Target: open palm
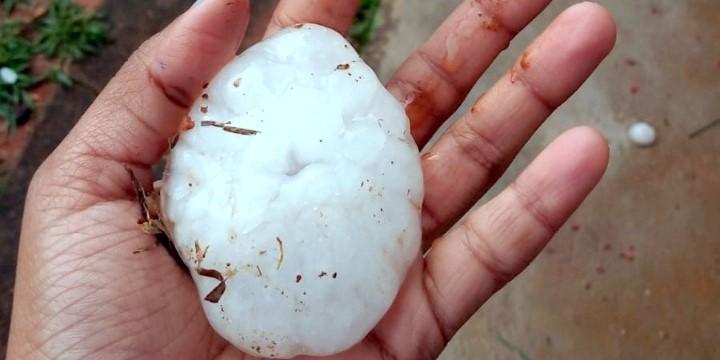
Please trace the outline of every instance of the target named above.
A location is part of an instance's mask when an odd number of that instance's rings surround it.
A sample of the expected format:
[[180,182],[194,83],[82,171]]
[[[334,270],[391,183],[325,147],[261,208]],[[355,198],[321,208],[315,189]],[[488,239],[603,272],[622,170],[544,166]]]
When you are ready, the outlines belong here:
[[[161,246],[139,254],[134,251],[152,245],[156,239],[143,233],[137,223],[140,213],[126,167],[131,168],[148,188],[151,181],[150,166],[160,158],[204,84],[234,55],[248,22],[248,0],[205,0],[178,18],[171,26],[145,43],[124,66],[58,148],[39,169],[32,182],[24,217],[8,358],[171,358],[176,359],[253,358],[238,351],[214,332],[203,315],[199,296],[190,277]],[[424,255],[417,259],[390,311],[362,343],[333,358],[350,359],[392,358],[405,359],[436,358],[456,331],[487,299],[529,263],[599,180],[607,164],[608,146],[591,128],[576,128],[558,137],[504,192],[467,216],[456,228],[447,231],[497,179],[539,125],[576,90],[613,46],[616,31],[611,17],[597,5],[584,2],[567,10],[525,51],[516,64],[491,89],[422,156],[426,193],[423,211]],[[415,139],[421,147],[459,105],[478,78],[518,31],[546,6],[549,0],[466,0],[400,68],[387,86],[406,107]],[[356,9],[355,0],[283,0],[277,8],[267,34],[294,23],[313,22],[347,32]]]

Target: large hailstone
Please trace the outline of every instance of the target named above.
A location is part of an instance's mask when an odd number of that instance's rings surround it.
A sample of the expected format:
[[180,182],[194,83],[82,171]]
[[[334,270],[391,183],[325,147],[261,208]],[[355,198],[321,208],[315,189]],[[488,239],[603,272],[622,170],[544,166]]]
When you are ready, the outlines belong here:
[[417,148],[410,135],[408,119],[401,107],[352,48],[338,33],[318,25],[305,25],[287,29],[249,49],[225,67],[208,86],[189,114],[194,126],[182,133],[170,154],[161,195],[162,217],[168,232],[197,285],[206,316],[216,331],[238,348],[253,355],[284,358],[300,355],[330,355],[344,350],[361,341],[389,309],[410,265],[418,255],[421,236],[420,217],[423,184]]

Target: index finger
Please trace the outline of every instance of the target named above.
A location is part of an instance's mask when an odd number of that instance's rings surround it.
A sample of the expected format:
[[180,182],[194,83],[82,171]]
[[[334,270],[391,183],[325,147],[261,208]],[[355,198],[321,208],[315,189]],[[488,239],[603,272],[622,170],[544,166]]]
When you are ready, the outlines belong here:
[[351,25],[357,9],[358,0],[281,0],[274,12],[265,34],[265,37],[269,36],[283,28],[297,24],[304,23],[312,23],[325,26],[331,28],[344,35],[349,31]]

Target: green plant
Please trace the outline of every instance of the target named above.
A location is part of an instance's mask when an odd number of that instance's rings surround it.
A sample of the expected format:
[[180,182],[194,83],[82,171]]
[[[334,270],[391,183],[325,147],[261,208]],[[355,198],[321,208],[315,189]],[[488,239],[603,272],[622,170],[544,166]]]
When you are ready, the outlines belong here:
[[354,22],[350,32],[350,37],[356,47],[361,51],[369,44],[376,25],[376,19],[380,8],[381,0],[362,0]]
[[[50,81],[66,86],[72,86],[73,82],[68,74],[63,69],[67,67],[69,61],[81,59],[97,51],[100,46],[107,42],[107,25],[101,16],[87,12],[83,8],[69,0],[51,0],[47,12],[35,22],[25,23],[7,16],[0,24],[0,69],[7,68],[17,74],[17,80],[11,84],[0,81],[0,118],[5,120],[6,128],[12,130],[17,124],[18,114],[35,107],[30,90],[43,82]],[[42,54],[54,62],[57,66],[41,74],[32,74],[30,65],[34,56]],[[3,8],[12,10],[15,5],[28,2],[24,0],[2,0]]]
[[2,0],[2,6],[4,10],[8,13],[12,12],[17,5],[25,4],[25,5],[29,4],[29,0]]
[[34,54],[32,43],[24,38],[20,35],[24,24],[19,21],[11,19],[0,23],[0,40],[0,65],[11,68],[18,72],[22,72],[28,69],[30,61]]
[[16,125],[17,114],[22,107],[33,108],[33,101],[28,90],[33,85],[34,81],[29,73],[30,62],[34,54],[32,43],[20,35],[23,28],[23,24],[15,20],[7,20],[0,25],[0,68],[9,68],[17,74],[17,79],[14,83],[10,84],[0,81],[0,117],[5,119],[7,128],[12,128]]
[[50,4],[47,15],[40,20],[39,27],[39,38],[37,42],[38,51],[47,55],[52,58],[58,58],[72,60],[77,60],[94,53],[107,41],[107,25],[101,16],[95,13],[88,13],[83,8],[69,0],[53,0]]

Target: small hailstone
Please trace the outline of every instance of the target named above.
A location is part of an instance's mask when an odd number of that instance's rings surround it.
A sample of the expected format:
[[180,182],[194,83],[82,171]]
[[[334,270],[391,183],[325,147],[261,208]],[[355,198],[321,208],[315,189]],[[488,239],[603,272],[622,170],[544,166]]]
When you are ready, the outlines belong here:
[[656,134],[655,130],[653,126],[645,122],[636,122],[629,127],[628,131],[628,135],[631,141],[636,145],[643,147],[650,146],[654,144],[656,139]]
[[262,357],[288,358],[299,355],[328,355],[341,352],[362,340],[389,309],[409,268],[418,255],[421,240],[420,219],[423,185],[418,149],[410,135],[408,119],[403,109],[341,35],[319,25],[305,25],[287,29],[249,49],[226,66],[206,88],[189,115],[195,125],[181,134],[169,157],[161,193],[163,222],[182,259],[191,270],[208,321],[219,334],[245,352]]
[[18,79],[18,74],[12,69],[7,67],[3,67],[1,68],[0,69],[0,80],[6,84],[7,84],[11,85],[16,83]]

